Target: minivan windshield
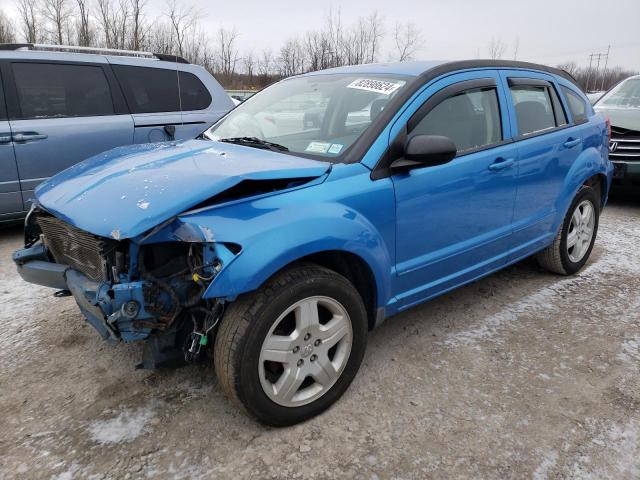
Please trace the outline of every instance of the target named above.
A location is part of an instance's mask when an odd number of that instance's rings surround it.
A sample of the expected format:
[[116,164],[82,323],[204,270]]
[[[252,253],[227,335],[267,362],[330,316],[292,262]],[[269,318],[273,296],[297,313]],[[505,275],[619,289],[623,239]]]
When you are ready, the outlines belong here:
[[391,100],[401,92],[408,82],[408,77],[388,75],[320,74],[292,78],[276,83],[239,105],[225,117],[204,133],[203,137],[213,140],[235,143],[251,147],[296,153],[336,161],[370,126]]
[[602,98],[596,105],[601,106],[628,108],[640,108],[640,78],[631,78],[622,82],[605,95]]

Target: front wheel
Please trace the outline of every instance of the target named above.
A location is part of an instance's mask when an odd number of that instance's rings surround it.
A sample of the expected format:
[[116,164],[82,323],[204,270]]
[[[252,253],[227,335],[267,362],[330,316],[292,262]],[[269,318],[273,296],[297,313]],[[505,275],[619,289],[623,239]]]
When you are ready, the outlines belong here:
[[538,254],[537,258],[539,263],[543,268],[562,275],[570,275],[579,271],[586,263],[591,253],[596,238],[599,222],[600,203],[594,188],[587,186],[583,186],[576,196],[552,245]]
[[217,377],[226,393],[262,422],[277,426],[291,425],[315,416],[330,406],[346,391],[361,363],[366,346],[367,322],[364,304],[356,289],[347,279],[332,271],[313,264],[301,264],[281,272],[256,291],[242,296],[230,306],[223,319],[216,337],[214,360]]

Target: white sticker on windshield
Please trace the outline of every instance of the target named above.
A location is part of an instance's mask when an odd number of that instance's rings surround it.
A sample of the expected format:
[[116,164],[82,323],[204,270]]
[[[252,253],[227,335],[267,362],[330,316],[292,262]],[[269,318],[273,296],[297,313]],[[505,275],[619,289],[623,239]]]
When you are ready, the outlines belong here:
[[388,95],[392,93],[404,85],[405,81],[395,81],[397,82],[369,79],[359,79],[346,86],[349,88],[357,89]]
[[328,153],[333,154],[339,154],[343,147],[343,144],[333,144],[329,147],[328,152]]
[[331,146],[331,143],[313,141],[309,143],[310,144],[306,147],[305,151],[315,153],[327,153],[327,152]]

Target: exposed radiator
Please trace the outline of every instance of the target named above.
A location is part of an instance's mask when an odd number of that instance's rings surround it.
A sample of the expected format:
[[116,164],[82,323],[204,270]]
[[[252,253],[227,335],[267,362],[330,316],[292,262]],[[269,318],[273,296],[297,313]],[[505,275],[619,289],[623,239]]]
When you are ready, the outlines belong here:
[[66,265],[82,273],[92,280],[99,281],[107,281],[109,277],[109,267],[107,259],[116,246],[116,242],[96,236],[81,230],[53,216],[41,216],[36,219],[44,236],[44,242],[57,263]]

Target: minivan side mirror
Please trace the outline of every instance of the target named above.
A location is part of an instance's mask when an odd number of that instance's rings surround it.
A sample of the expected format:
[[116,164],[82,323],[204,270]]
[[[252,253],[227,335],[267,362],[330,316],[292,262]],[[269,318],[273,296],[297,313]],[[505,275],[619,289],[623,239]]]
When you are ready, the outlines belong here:
[[447,163],[456,157],[457,148],[453,141],[447,137],[436,135],[416,135],[409,138],[404,147],[402,157],[393,162],[390,167],[393,172],[401,171],[416,168],[439,165]]

